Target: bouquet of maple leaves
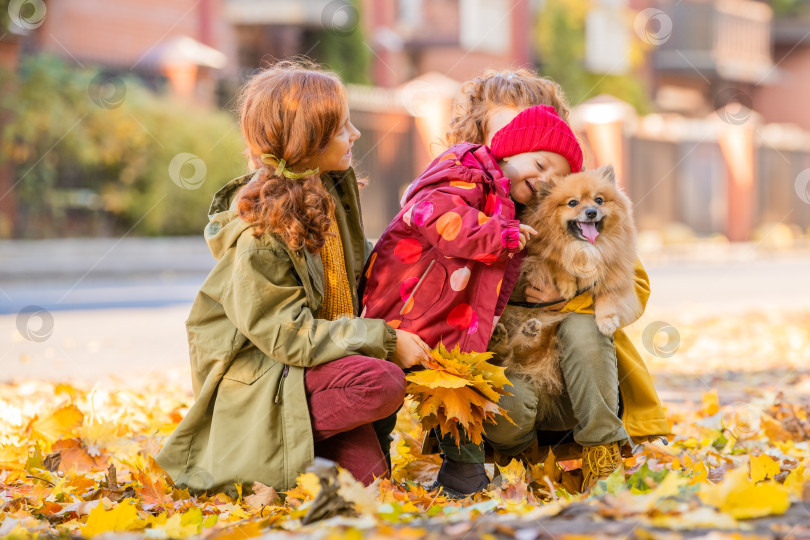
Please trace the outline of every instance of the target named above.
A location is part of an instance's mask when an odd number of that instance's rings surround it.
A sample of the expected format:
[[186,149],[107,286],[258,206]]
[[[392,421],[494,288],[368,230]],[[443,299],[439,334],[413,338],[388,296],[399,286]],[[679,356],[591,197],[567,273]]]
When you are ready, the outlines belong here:
[[[416,411],[423,429],[427,430],[438,427],[443,436],[450,432],[459,445],[468,440],[476,445],[482,442],[483,425],[485,421],[495,421],[496,415],[501,415],[506,421],[513,422],[498,404],[501,395],[510,395],[503,387],[511,384],[504,373],[505,368],[488,363],[494,353],[461,353],[459,346],[449,351],[442,343],[430,352],[430,358],[424,365],[426,369],[410,373],[406,377],[408,384],[406,391],[411,395],[416,403]],[[461,440],[466,435],[466,440]]]

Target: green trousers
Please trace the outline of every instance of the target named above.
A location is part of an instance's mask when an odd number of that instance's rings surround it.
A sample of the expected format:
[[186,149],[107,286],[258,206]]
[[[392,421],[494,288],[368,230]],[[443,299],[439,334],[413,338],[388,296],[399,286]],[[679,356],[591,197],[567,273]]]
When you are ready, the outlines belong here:
[[[531,383],[507,371],[506,375],[514,386],[507,388],[513,396],[502,396],[499,405],[506,410],[514,425],[503,419],[499,422],[485,424],[485,437],[489,444],[503,455],[512,456],[517,455],[530,446],[537,437],[536,430],[563,431],[573,430],[574,441],[584,446],[630,441],[619,417],[619,387],[616,352],[612,339],[599,332],[592,314],[571,313],[562,322],[558,331],[561,347],[560,365],[566,389],[561,396],[540,395]],[[458,447],[451,436],[440,440],[441,451],[452,461],[471,463],[484,463],[484,446],[470,443]],[[546,415],[539,412],[551,410]]]

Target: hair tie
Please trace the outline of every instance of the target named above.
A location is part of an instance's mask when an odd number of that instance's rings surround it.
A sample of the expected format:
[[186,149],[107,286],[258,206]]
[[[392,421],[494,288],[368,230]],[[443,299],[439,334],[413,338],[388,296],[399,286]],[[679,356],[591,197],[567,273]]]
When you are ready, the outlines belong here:
[[275,173],[276,177],[282,175],[287,178],[295,180],[303,178],[307,176],[315,175],[319,173],[319,168],[311,169],[298,173],[297,173],[286,167],[286,161],[277,157],[272,154],[261,154],[261,161],[266,164],[276,166]]

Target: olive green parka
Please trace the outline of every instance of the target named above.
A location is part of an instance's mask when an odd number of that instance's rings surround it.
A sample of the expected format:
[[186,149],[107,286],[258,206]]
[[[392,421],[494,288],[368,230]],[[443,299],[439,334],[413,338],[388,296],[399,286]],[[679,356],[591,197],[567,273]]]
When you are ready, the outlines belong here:
[[[291,489],[314,456],[311,422],[304,386],[304,369],[357,353],[386,360],[392,355],[396,345],[395,330],[378,319],[342,318],[331,322],[314,318],[323,299],[324,279],[320,255],[290,248],[278,237],[269,233],[256,238],[253,227],[238,216],[234,196],[252,177],[247,175],[231,181],[216,193],[209,212],[210,221],[205,230],[206,241],[217,262],[198,293],[186,322],[195,402],[155,459],[179,487],[199,491],[224,491],[235,496],[235,482],[249,488],[255,480],[281,491]],[[336,214],[355,311],[357,307],[356,283],[370,248],[363,232],[356,178],[351,170],[320,175],[324,184],[335,200]]]

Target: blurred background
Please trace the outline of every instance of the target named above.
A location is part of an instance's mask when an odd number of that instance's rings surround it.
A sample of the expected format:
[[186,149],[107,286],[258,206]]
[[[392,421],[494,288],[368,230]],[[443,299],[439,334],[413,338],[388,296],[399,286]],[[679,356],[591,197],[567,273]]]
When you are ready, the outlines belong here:
[[356,169],[371,181],[361,194],[367,236],[377,237],[397,211],[399,194],[442,147],[452,102],[463,83],[488,69],[529,68],[560,83],[572,106],[572,123],[585,145],[588,167],[611,163],[634,203],[642,257],[654,281],[651,306],[663,309],[738,310],[754,307],[807,307],[810,266],[810,109],[810,6],[803,0],[296,0],[0,0],[0,315],[0,346],[6,377],[82,366],[97,370],[102,357],[142,366],[186,361],[183,319],[199,286],[214,262],[201,235],[212,193],[247,169],[234,109],[234,93],[249,75],[272,60],[305,55],[336,71],[348,85],[352,120],[363,134],[355,145]]

